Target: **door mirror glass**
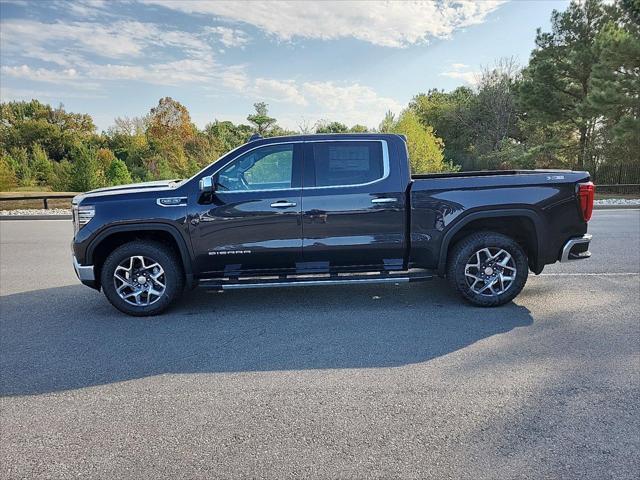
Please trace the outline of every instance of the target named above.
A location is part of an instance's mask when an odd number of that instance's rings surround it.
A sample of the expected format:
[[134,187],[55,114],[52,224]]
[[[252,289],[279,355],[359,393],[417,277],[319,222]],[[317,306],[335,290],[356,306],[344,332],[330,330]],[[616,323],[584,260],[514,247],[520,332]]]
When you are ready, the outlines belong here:
[[209,193],[213,192],[214,188],[213,187],[213,180],[211,176],[207,176],[200,179],[199,186],[201,192],[205,193]]

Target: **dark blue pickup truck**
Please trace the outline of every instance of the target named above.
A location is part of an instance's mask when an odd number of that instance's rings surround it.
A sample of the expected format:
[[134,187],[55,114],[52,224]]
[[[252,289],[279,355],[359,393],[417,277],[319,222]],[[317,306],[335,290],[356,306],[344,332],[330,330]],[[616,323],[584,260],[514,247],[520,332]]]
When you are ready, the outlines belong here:
[[593,206],[594,187],[587,172],[559,171],[488,171],[445,174],[411,175],[405,138],[394,134],[331,134],[254,139],[227,154],[189,179],[131,185],[96,190],[77,196],[73,202],[74,239],[72,244],[74,269],[82,283],[103,291],[113,305],[126,314],[145,316],[160,313],[179,297],[183,289],[198,285],[215,289],[229,289],[305,285],[417,281],[443,275],[464,298],[478,306],[497,306],[510,301],[523,289],[529,270],[538,275],[548,263],[589,258],[587,226]]

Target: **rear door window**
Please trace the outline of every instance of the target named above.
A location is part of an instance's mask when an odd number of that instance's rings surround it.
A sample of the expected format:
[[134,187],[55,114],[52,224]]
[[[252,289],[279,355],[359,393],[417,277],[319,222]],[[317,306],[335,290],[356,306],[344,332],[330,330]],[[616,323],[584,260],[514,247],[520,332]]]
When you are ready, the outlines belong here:
[[304,168],[306,171],[315,176],[315,187],[353,186],[370,183],[383,178],[385,174],[385,169],[381,142],[357,141],[339,141],[334,142],[314,142],[311,149],[313,160],[313,169]]

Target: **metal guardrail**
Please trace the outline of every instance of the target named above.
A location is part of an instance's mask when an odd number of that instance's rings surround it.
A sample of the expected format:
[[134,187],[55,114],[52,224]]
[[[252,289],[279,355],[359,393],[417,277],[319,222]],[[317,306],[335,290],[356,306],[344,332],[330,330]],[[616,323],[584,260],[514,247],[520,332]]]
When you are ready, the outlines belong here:
[[640,184],[598,184],[596,181],[596,193],[607,194],[627,194],[631,195],[636,194],[640,194]]
[[78,194],[62,193],[58,193],[52,192],[50,193],[39,194],[33,195],[0,195],[0,201],[13,201],[36,200],[42,200],[44,209],[49,209],[48,200],[51,199],[71,199]]

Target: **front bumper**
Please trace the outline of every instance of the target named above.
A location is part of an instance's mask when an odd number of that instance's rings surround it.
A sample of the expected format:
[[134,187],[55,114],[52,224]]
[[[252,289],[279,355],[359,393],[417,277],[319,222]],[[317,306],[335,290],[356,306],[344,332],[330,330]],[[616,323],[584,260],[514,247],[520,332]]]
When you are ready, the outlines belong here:
[[77,276],[81,282],[86,284],[90,283],[94,285],[95,281],[94,265],[80,265],[76,259],[75,255],[72,255],[74,269]]
[[569,239],[565,244],[562,250],[559,260],[561,262],[590,258],[591,253],[588,249],[592,236],[591,234],[585,234],[581,236]]

